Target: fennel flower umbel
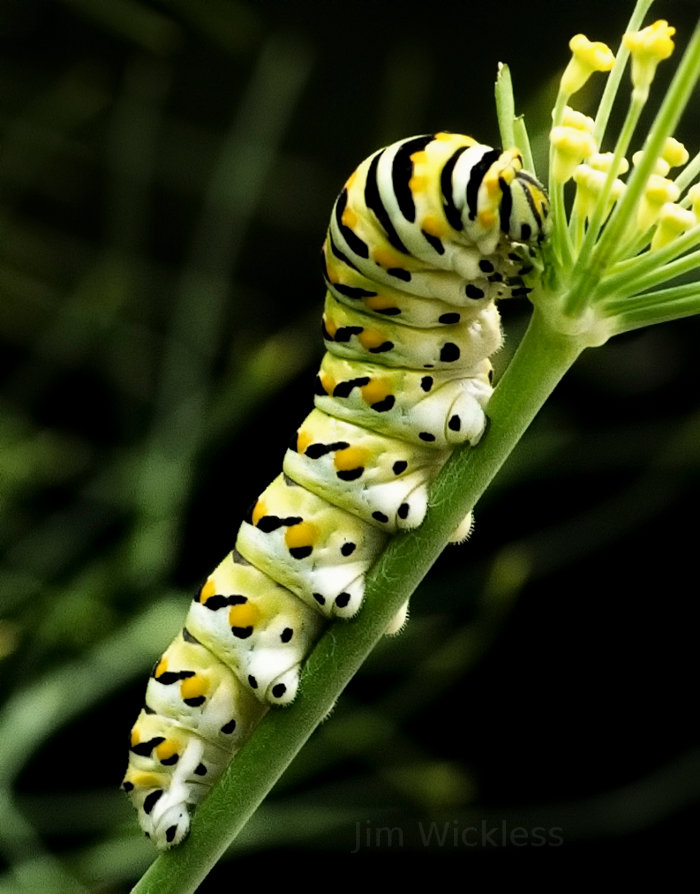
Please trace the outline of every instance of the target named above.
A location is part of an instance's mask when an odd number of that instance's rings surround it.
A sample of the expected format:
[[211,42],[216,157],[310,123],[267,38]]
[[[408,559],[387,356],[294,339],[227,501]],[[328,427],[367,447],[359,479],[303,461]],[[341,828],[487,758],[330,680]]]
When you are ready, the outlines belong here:
[[[592,41],[580,33],[571,40],[572,57],[564,72],[552,116],[549,186],[553,221],[552,239],[545,249],[543,280],[532,301],[554,331],[580,340],[582,348],[601,344],[614,334],[700,312],[700,288],[697,273],[700,262],[699,174],[700,155],[692,156],[673,134],[697,83],[700,66],[700,28],[693,35],[646,135],[637,133],[641,114],[651,97],[657,68],[673,54],[675,29],[662,19],[640,29],[633,25],[650,3],[638,4],[616,56],[604,43]],[[574,107],[571,99],[589,79],[605,74],[608,80],[596,113],[590,117]],[[631,83],[626,115],[617,134],[611,133],[610,114],[618,93]]]

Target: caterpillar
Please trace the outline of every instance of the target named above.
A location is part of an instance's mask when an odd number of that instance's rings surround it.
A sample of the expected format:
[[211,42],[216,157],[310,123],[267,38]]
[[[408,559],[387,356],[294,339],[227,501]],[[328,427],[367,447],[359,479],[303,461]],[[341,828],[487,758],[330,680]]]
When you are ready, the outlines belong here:
[[[526,294],[541,267],[538,250],[548,231],[548,200],[543,186],[523,168],[519,151],[493,149],[463,135],[439,133],[404,139],[372,154],[352,173],[335,202],[322,252],[323,275],[327,287],[322,329],[326,349],[317,378],[313,409],[302,423],[285,455],[281,474],[266,488],[239,529],[233,549],[197,591],[180,633],[162,655],[148,682],[144,706],[132,730],[128,768],[122,785],[136,808],[141,828],[160,850],[179,844],[189,832],[190,814],[271,705],[286,705],[294,700],[304,659],[329,619],[351,619],[361,608],[365,575],[391,534],[420,525],[427,509],[429,485],[457,444],[477,444],[486,426],[485,410],[492,389],[490,356],[501,346],[502,334],[496,300]],[[470,515],[453,536],[463,540],[472,525]],[[403,612],[392,627],[401,627]]]

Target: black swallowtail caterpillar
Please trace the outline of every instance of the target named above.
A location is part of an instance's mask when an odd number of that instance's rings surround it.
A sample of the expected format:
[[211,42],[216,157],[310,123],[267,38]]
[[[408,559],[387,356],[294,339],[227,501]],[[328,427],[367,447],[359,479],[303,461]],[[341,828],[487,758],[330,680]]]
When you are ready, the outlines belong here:
[[[302,424],[283,461],[283,471],[262,494],[238,532],[234,548],[196,594],[182,629],[156,666],[147,686],[145,705],[132,731],[129,764],[123,785],[137,809],[141,826],[161,850],[179,843],[189,831],[190,814],[271,705],[288,705],[296,695],[300,667],[328,618],[351,618],[362,605],[364,576],[391,533],[420,525],[426,512],[429,485],[456,445],[477,442],[486,426],[485,408],[492,389],[490,355],[501,346],[502,334],[495,299],[527,294],[526,278],[537,265],[537,248],[547,233],[548,202],[543,186],[523,169],[518,150],[498,151],[459,134],[441,133],[405,139],[374,153],[351,175],[335,203],[321,257],[327,289],[323,326],[326,350],[317,380],[314,409]],[[468,517],[454,538],[464,539],[472,522]]]

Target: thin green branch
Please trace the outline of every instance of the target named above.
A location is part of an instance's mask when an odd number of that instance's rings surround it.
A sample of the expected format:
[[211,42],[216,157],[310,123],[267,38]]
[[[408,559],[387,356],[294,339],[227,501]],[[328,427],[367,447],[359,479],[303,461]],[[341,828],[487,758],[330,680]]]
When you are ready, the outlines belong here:
[[429,514],[419,529],[394,537],[367,577],[365,604],[354,622],[332,624],[306,662],[298,698],[290,708],[270,711],[196,812],[189,839],[173,851],[161,854],[134,889],[132,894],[186,894],[192,892],[215,864],[315,729],[324,720],[345,687],[382,636],[382,632],[437,559],[457,525],[484,492],[554,388],[582,351],[581,343],[554,333],[536,311],[528,330],[489,405],[490,430],[477,447],[455,452],[433,484]]
[[[597,145],[602,146],[605,133],[616,95],[629,58],[629,49],[621,42],[615,57],[615,61],[607,79],[595,119],[595,125],[593,135]],[[626,33],[638,30],[654,0],[639,0],[626,27]]]
[[[608,216],[609,201],[611,196],[614,182],[621,163],[626,154],[643,109],[644,102],[639,99],[634,91],[627,114],[613,152],[613,159],[582,243],[578,252],[578,262],[582,271],[589,268],[589,259],[599,252],[599,246],[604,237],[598,238]],[[588,289],[572,290],[571,295],[577,298],[576,302],[571,301],[566,311],[575,314],[586,299]],[[610,228],[612,215],[607,224],[605,232]]]
[[[675,184],[681,192],[695,182],[700,174],[700,152],[698,152],[679,173],[675,181]],[[686,204],[686,196],[681,204]]]
[[523,115],[515,117],[513,124],[515,144],[519,148],[522,154],[524,168],[529,171],[535,171],[536,167],[528,134]]
[[503,63],[499,65],[494,91],[501,144],[505,149],[516,145],[513,125],[515,117],[515,107],[512,80],[509,67]]
[[[600,298],[609,295],[620,296],[624,294],[632,294],[651,287],[652,281],[647,282],[645,278],[659,271],[664,273],[660,281],[666,280],[678,275],[683,271],[673,265],[690,257],[697,259],[697,253],[685,254],[697,246],[700,235],[700,227],[696,227],[654,251],[648,251],[613,266],[613,272],[606,276],[595,291],[596,298]],[[626,287],[631,283],[634,291]],[[639,283],[646,283],[640,287]]]
[[648,300],[629,305],[616,319],[610,319],[611,334],[619,334],[629,332],[640,328],[681,319],[700,314],[700,286],[695,282],[673,289],[659,290],[644,297]]
[[[560,268],[566,269],[571,266],[573,254],[573,247],[568,227],[568,217],[566,205],[564,198],[564,184],[554,177],[553,173],[555,168],[555,151],[553,142],[550,138],[548,163],[549,177],[549,196],[551,209],[552,231],[550,245],[555,246]],[[552,126],[556,126],[561,122],[566,104],[569,96],[560,88],[552,114]]]
[[500,63],[494,90],[501,143],[504,148],[517,147],[522,154],[524,169],[534,172],[535,168],[529,137],[523,116],[515,116],[515,104],[511,74],[508,66]]
[[[614,297],[602,303],[601,307],[608,316],[614,317],[623,322],[629,319],[638,321],[643,313],[649,314],[649,325],[660,322],[687,316],[693,300],[695,301],[694,313],[700,313],[700,285],[695,281],[655,290],[651,290],[639,295],[623,297]],[[673,315],[668,316],[670,308]],[[624,327],[619,331],[627,331]],[[675,313],[677,305],[679,312]]]
[[628,292],[623,287],[614,293],[610,293],[611,298],[601,303],[601,307],[610,312],[616,312],[618,308],[622,306],[625,301],[634,302],[634,296],[647,294],[658,286],[691,273],[697,269],[700,262],[700,249],[692,253],[686,255],[643,277],[638,278],[631,282]]

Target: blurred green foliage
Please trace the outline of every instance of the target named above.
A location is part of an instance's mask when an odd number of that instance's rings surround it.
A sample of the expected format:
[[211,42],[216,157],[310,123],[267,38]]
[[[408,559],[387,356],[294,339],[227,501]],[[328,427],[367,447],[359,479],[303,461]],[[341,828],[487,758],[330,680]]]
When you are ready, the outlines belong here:
[[[246,508],[278,470],[288,437],[310,407],[322,293],[317,257],[335,192],[358,162],[383,142],[434,129],[466,130],[485,142],[497,140],[492,85],[498,60],[511,64],[518,99],[541,151],[556,76],[566,62],[568,36],[578,31],[615,44],[629,13],[626,3],[589,2],[580,10],[541,0],[488,7],[449,2],[417,16],[398,4],[165,0],[4,0],[0,5],[0,669],[0,891],[126,891],[154,856],[118,787],[149,668],[183,619],[189,594],[228,549]],[[690,618],[695,594],[700,434],[697,355],[697,319],[617,340],[580,361],[480,507],[471,543],[448,551],[414,600],[411,625],[379,650],[231,852],[239,871],[257,872],[261,854],[307,857],[321,852],[352,855],[354,860],[458,856],[475,871],[539,848],[572,858],[690,848],[697,827],[700,779],[695,722],[696,663]],[[652,13],[677,25],[681,46],[694,21],[693,2],[659,0]],[[506,364],[528,312],[524,306],[504,308],[509,343],[496,364]],[[697,152],[698,108],[680,135]],[[431,823],[449,836],[422,840]],[[219,890],[215,873],[202,890]]]

